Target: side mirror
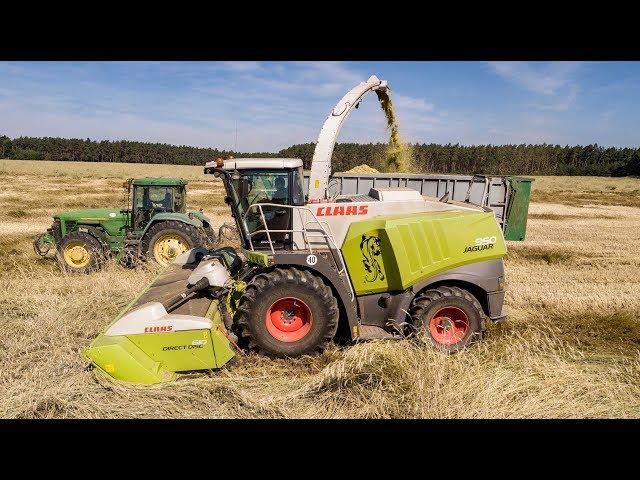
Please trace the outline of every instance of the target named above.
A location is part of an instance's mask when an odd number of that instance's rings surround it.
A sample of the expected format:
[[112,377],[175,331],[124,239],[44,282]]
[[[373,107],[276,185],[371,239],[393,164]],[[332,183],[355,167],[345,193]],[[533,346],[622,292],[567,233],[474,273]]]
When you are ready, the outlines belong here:
[[227,205],[231,205],[232,201],[231,197],[229,196],[225,196],[224,201]]

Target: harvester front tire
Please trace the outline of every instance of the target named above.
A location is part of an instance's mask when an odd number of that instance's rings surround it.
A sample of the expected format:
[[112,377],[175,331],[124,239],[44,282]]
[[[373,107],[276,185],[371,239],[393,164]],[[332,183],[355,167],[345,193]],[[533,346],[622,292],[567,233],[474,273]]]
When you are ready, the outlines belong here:
[[86,274],[100,269],[106,259],[105,258],[103,246],[100,241],[90,234],[76,231],[77,232],[71,232],[64,237],[60,243],[57,257],[63,269],[68,273]]
[[482,339],[485,328],[484,314],[482,307],[474,295],[464,289],[457,287],[440,286],[436,288],[427,290],[415,297],[409,312],[412,322],[419,332],[423,333],[434,347],[452,353],[457,352],[471,344]]
[[[143,238],[142,250],[148,260],[162,266],[169,265],[179,254],[196,247],[202,244],[201,236],[199,230],[192,225],[178,221],[169,220],[156,223],[148,230]],[[166,245],[160,245],[166,241]]]
[[338,327],[339,311],[337,301],[330,287],[319,277],[308,271],[294,268],[277,268],[271,272],[257,274],[249,283],[239,303],[235,319],[244,343],[251,349],[271,357],[295,357],[319,352],[334,338]]

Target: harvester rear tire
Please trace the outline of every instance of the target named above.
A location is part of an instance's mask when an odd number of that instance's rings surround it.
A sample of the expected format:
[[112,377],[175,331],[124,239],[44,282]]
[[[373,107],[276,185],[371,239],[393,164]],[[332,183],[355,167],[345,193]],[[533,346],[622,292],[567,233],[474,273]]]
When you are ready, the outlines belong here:
[[236,310],[235,321],[244,344],[250,349],[272,357],[295,357],[319,352],[334,338],[338,327],[339,311],[337,301],[330,287],[319,277],[308,271],[295,268],[277,268],[272,271],[258,274],[248,284]]
[[175,256],[166,258],[159,254],[156,258],[155,251],[156,243],[169,236],[178,239],[180,243],[187,247],[185,251],[202,245],[203,240],[199,230],[192,225],[179,221],[169,220],[159,222],[150,227],[143,238],[142,243],[142,249],[148,261],[153,262],[161,266],[165,266],[171,263],[173,258],[183,251],[177,252]]
[[[102,243],[96,238],[88,233],[76,231],[67,234],[60,243],[57,256],[56,256],[63,270],[69,273],[86,274],[100,269],[106,260]],[[71,250],[79,246],[78,252],[85,251],[89,259],[80,258],[80,256]]]
[[434,347],[452,353],[457,352],[471,344],[482,339],[485,328],[485,321],[483,309],[475,296],[466,290],[453,286],[441,286],[436,288],[427,290],[416,296],[409,311],[413,325],[426,336]]

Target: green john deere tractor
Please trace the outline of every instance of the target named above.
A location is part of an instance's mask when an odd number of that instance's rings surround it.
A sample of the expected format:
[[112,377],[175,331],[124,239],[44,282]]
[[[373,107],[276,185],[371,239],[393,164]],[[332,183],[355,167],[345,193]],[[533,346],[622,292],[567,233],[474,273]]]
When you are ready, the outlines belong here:
[[100,268],[107,259],[113,257],[127,265],[134,265],[137,261],[149,259],[163,266],[170,264],[176,256],[192,248],[200,246],[212,246],[216,241],[208,218],[200,211],[186,211],[186,180],[173,178],[142,178],[128,180],[124,185],[127,192],[128,209],[108,208],[73,210],[53,215],[54,221],[46,233],[34,237],[34,250],[38,254],[45,257],[53,250],[63,270],[75,273],[86,273]]

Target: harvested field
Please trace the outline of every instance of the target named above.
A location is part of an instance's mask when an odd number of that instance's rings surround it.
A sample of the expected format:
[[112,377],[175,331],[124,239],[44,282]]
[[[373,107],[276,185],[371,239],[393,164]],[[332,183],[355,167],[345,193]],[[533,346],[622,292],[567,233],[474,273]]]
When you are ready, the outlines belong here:
[[0,225],[0,418],[129,418],[133,417],[182,418],[208,417],[221,418],[555,418],[640,417],[640,258],[636,252],[640,241],[640,179],[582,177],[539,177],[535,181],[526,242],[509,242],[506,262],[510,319],[505,324],[490,325],[487,340],[451,357],[428,348],[421,340],[379,341],[345,347],[331,346],[323,355],[292,360],[274,360],[252,354],[240,357],[218,372],[188,375],[173,383],[148,387],[120,384],[88,370],[80,352],[154,276],[153,270],[129,270],[114,264],[89,276],[63,275],[53,261],[37,257],[30,246],[31,236],[48,228],[51,214],[64,209],[123,205],[122,181],[128,177],[151,175],[180,176],[189,179],[189,207],[204,209],[217,226],[228,220],[221,182],[202,174],[202,167],[0,160],[0,206],[6,214]]

